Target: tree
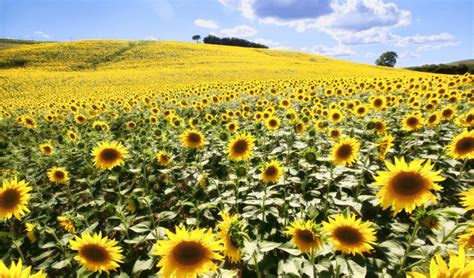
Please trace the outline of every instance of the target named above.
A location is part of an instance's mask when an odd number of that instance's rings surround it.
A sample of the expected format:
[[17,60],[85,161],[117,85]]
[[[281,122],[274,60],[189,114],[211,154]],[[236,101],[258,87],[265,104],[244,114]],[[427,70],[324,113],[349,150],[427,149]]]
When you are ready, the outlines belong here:
[[385,52],[382,54],[380,56],[375,62],[375,64],[379,66],[394,67],[394,66],[396,63],[398,56],[397,52],[389,51],[387,52]]
[[200,35],[196,35],[192,36],[192,39],[196,41],[196,42],[200,42],[198,41],[202,38],[201,37]]

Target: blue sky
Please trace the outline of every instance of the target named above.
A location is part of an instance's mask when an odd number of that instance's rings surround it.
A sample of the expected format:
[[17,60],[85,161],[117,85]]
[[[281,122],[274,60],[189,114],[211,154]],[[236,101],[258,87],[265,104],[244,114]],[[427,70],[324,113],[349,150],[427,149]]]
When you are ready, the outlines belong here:
[[342,59],[372,64],[383,51],[393,50],[399,54],[398,66],[404,66],[455,61],[474,57],[474,0],[201,0],[0,0],[0,37],[60,41],[110,38],[191,41],[191,35],[199,34],[203,37],[209,34],[240,37],[268,45],[272,48],[293,50],[330,56]]

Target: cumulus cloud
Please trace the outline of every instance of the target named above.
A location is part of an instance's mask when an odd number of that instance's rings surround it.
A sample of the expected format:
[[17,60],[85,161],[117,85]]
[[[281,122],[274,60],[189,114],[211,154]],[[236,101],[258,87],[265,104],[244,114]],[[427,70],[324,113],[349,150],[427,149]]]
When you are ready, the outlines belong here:
[[200,19],[196,19],[194,22],[194,26],[195,25],[202,28],[213,29],[218,29],[219,27],[217,23],[215,21],[211,20]]
[[42,31],[38,31],[34,32],[35,35],[45,39],[47,39],[51,38],[51,36]]
[[330,47],[322,45],[316,45],[309,47],[302,48],[301,50],[305,52],[316,54],[320,55],[337,57],[344,56],[350,56],[356,54],[356,52],[351,49],[347,46],[340,44]]
[[280,42],[262,38],[257,38],[251,41],[265,45],[272,49],[287,50],[291,48],[285,44]]
[[220,30],[220,33],[226,36],[231,37],[247,37],[255,35],[257,32],[257,30],[250,26],[246,25],[241,25],[231,28],[225,28]]

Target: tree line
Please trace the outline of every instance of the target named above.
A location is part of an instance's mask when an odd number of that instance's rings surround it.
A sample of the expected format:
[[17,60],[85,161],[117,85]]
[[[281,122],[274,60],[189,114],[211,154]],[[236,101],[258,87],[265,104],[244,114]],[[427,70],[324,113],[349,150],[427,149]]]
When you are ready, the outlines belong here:
[[408,69],[416,71],[435,73],[448,74],[462,74],[469,73],[474,74],[474,65],[460,64],[456,65],[438,64],[430,64],[426,65],[413,67],[409,67]]
[[[256,43],[243,39],[231,37],[232,38],[225,38],[227,37],[221,38],[213,35],[209,35],[203,39],[203,42],[207,44],[227,45],[230,46],[248,47],[255,48],[263,48],[268,49],[268,46],[261,44]],[[197,36],[195,37],[192,38],[196,40]]]

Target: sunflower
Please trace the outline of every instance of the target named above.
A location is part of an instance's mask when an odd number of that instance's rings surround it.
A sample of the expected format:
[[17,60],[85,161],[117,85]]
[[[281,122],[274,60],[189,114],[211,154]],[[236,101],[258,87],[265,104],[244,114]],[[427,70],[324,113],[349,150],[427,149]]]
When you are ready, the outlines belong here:
[[74,259],[81,263],[82,266],[91,271],[100,273],[104,270],[108,274],[110,270],[114,270],[119,267],[119,263],[123,262],[122,248],[117,245],[117,241],[108,239],[107,237],[102,237],[101,231],[97,234],[91,235],[88,233],[82,233],[80,237],[77,236],[69,241],[70,248],[78,252]]
[[34,119],[27,116],[26,115],[23,119],[23,124],[29,128],[33,129],[37,128],[37,124],[35,120]]
[[332,147],[331,156],[332,160],[335,165],[352,165],[356,160],[358,156],[359,148],[359,142],[355,139],[348,137],[342,139]]
[[474,130],[469,131],[465,130],[460,134],[453,139],[448,147],[448,154],[455,159],[461,160],[466,159],[474,159]]
[[67,170],[61,167],[51,167],[53,168],[49,169],[47,174],[50,182],[60,184],[67,184],[69,178],[68,176],[69,174]]
[[385,210],[391,206],[394,216],[404,209],[407,213],[411,213],[417,206],[428,203],[429,201],[436,202],[436,198],[430,190],[442,190],[442,187],[436,183],[444,180],[439,171],[433,171],[433,166],[430,161],[419,160],[415,160],[407,164],[403,158],[395,158],[395,164],[385,161],[388,171],[378,171],[376,176],[374,176],[375,181],[374,185],[382,186],[376,196],[380,199],[379,202]]
[[329,120],[334,123],[338,123],[342,121],[344,118],[343,113],[338,109],[331,109],[329,112]]
[[66,231],[72,234],[75,234],[76,230],[73,222],[69,217],[65,216],[58,216],[57,219],[59,221],[59,225]]
[[3,186],[0,190],[0,219],[9,219],[13,216],[18,220],[29,211],[28,207],[26,206],[30,197],[30,192],[32,188],[26,185],[28,184],[23,180],[19,181],[18,182],[16,178],[11,180],[3,180]]
[[160,150],[156,156],[156,159],[159,165],[165,167],[169,165],[171,161],[171,158],[168,152],[162,150],[161,152]]
[[252,150],[254,146],[255,138],[251,135],[245,134],[247,133],[243,133],[235,136],[231,139],[227,146],[229,159],[236,161],[241,160],[248,160],[253,154]]
[[226,127],[228,131],[232,133],[233,132],[237,131],[238,127],[238,122],[234,121],[233,121],[229,123],[228,123]]
[[205,140],[203,135],[200,131],[187,129],[181,136],[181,141],[182,145],[186,148],[193,149],[198,149],[203,148],[205,144]]
[[454,254],[453,252],[449,252],[449,264],[447,264],[439,254],[437,254],[431,258],[429,269],[429,274],[427,274],[416,272],[407,273],[407,277],[420,278],[428,278],[455,277],[464,278],[474,277],[474,260],[473,260],[466,256],[464,248],[460,247],[458,251],[458,255]]
[[456,109],[451,106],[447,106],[440,112],[441,118],[446,121],[447,121],[453,118],[456,112]]
[[423,125],[423,121],[421,117],[417,114],[414,114],[414,113],[405,116],[402,122],[402,126],[403,130],[408,131],[413,131],[418,129]]
[[287,235],[291,235],[292,239],[291,240],[294,245],[303,253],[308,253],[317,250],[321,248],[323,243],[320,234],[316,225],[312,220],[305,221],[301,220],[296,220],[290,224],[287,228],[285,232]]
[[23,269],[22,261],[21,259],[16,263],[12,261],[9,269],[0,259],[0,277],[5,278],[47,278],[46,274],[42,271],[40,271],[34,274],[31,274],[31,266],[24,268]]
[[336,139],[340,138],[342,134],[341,130],[336,128],[331,128],[333,129],[329,129],[328,134],[328,136],[332,139]]
[[373,98],[371,102],[371,105],[374,109],[379,110],[384,110],[387,104],[385,98],[378,96],[374,98]]
[[169,277],[192,278],[206,274],[212,271],[217,273],[217,266],[213,261],[219,261],[224,258],[218,253],[224,250],[220,241],[216,240],[210,229],[196,229],[188,232],[185,228],[176,227],[176,233],[172,233],[167,229],[166,233],[169,239],[165,240],[159,240],[154,246],[155,251],[153,255],[162,257],[156,266],[161,267],[160,272],[165,278]]
[[379,159],[381,160],[385,160],[385,158],[388,152],[393,146],[394,137],[390,135],[385,135],[381,140],[379,144],[378,145]]
[[94,163],[98,169],[111,169],[116,166],[120,166],[124,164],[124,159],[127,157],[128,151],[121,143],[115,142],[102,142],[95,147],[92,152],[92,156],[94,156]]
[[87,119],[84,115],[78,114],[80,115],[76,115],[74,118],[75,122],[79,124],[84,124],[87,120]]
[[43,143],[45,144],[40,144],[39,147],[40,151],[46,156],[49,156],[53,154],[54,152],[54,148],[51,144],[47,143]]
[[261,174],[261,180],[267,183],[277,183],[283,174],[284,170],[279,161],[275,160],[271,160],[273,161],[268,162],[265,164],[263,172]]
[[474,210],[474,188],[473,188],[469,190],[461,193],[461,203],[466,209],[467,210]]
[[25,223],[25,227],[26,233],[27,238],[29,239],[31,243],[35,243],[37,241],[36,230],[36,224],[30,223]]
[[275,116],[271,116],[266,120],[265,125],[269,130],[275,130],[279,128],[281,123],[281,122],[279,118]]
[[458,242],[459,246],[464,247],[462,248],[469,249],[474,248],[474,227],[470,227],[467,231],[458,238]]
[[434,126],[438,124],[440,120],[440,116],[438,112],[433,112],[435,113],[431,113],[426,120],[426,125],[429,126]]
[[368,110],[368,109],[365,104],[361,104],[357,106],[354,109],[354,114],[359,117],[363,117],[367,114]]
[[386,123],[382,120],[381,120],[376,119],[371,122],[374,124],[374,128],[377,134],[381,134],[385,133],[385,131],[387,127]]
[[243,243],[247,236],[245,233],[246,226],[244,222],[240,221],[238,215],[231,215],[227,212],[222,212],[221,215],[222,219],[217,226],[219,230],[218,234],[218,238],[223,242],[224,248],[223,253],[226,258],[228,258],[231,263],[238,263],[241,259],[241,255],[240,248],[242,248],[244,244]]
[[78,136],[77,135],[74,131],[70,130],[67,133],[67,137],[69,141],[73,142],[77,140]]
[[356,219],[355,215],[346,216],[342,214],[338,214],[333,218],[328,219],[329,222],[323,222],[323,230],[329,234],[329,240],[335,249],[341,251],[346,254],[361,254],[372,250],[376,240],[375,232],[370,221],[363,222],[361,219]]

